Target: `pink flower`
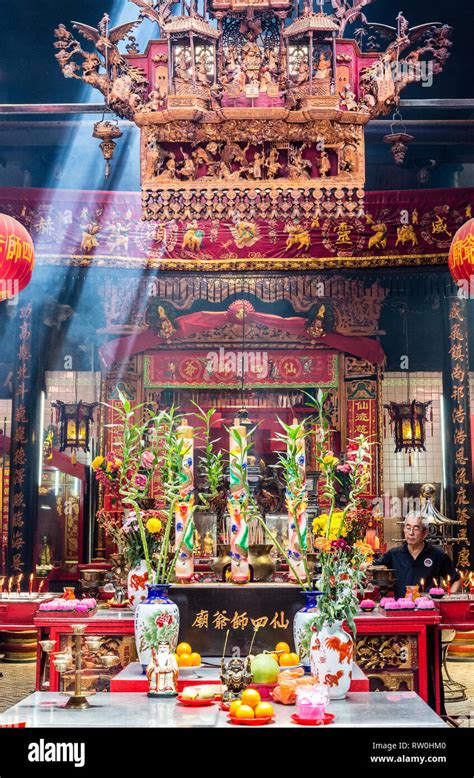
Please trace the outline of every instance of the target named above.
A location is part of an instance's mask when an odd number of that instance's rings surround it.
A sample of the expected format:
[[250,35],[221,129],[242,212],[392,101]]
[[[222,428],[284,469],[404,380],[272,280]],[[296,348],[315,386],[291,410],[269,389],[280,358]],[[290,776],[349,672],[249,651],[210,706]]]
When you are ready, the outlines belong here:
[[346,474],[350,473],[351,469],[351,467],[349,463],[345,463],[337,466],[336,470],[339,472]]
[[145,475],[138,473],[135,477],[135,486],[139,489],[143,489],[145,488],[147,483],[147,479]]
[[146,469],[150,469],[153,465],[154,461],[154,456],[152,452],[148,450],[144,450],[142,454],[141,459],[141,463],[142,467]]

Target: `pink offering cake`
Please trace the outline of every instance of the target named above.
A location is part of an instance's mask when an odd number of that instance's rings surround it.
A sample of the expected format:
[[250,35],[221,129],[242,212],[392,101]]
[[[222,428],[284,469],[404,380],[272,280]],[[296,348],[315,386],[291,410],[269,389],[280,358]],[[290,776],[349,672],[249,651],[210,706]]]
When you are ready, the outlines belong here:
[[376,605],[375,601],[371,599],[363,599],[360,603],[360,607],[362,611],[367,612],[371,612],[375,609]]
[[432,599],[428,597],[420,597],[416,599],[415,605],[418,610],[432,610],[436,608]]
[[445,592],[441,587],[433,587],[429,589],[429,595],[433,598],[437,599],[441,599],[444,596]]
[[398,610],[400,609],[400,605],[398,601],[393,598],[385,598],[384,597],[385,601],[383,606],[385,610]]
[[403,610],[411,610],[415,609],[415,604],[411,598],[400,598],[398,601],[400,609]]
[[54,617],[66,617],[70,616],[87,617],[93,616],[97,608],[96,600],[92,598],[85,598],[81,600],[75,599],[54,598],[54,599],[43,603],[39,606],[39,610],[43,613],[47,613]]

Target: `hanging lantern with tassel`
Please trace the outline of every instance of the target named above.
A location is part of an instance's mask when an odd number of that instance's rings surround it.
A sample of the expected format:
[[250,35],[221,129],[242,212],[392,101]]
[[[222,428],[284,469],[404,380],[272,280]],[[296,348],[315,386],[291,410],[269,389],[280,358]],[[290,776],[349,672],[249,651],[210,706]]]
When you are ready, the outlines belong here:
[[422,402],[415,400],[398,403],[393,402],[383,405],[388,411],[391,427],[393,431],[395,446],[395,453],[406,452],[409,454],[411,465],[411,455],[412,451],[426,451],[425,445],[426,433],[427,410],[433,401]]
[[[391,146],[391,150],[394,161],[396,165],[403,165],[405,160],[408,147],[408,144],[414,140],[414,137],[406,132],[406,128],[403,122],[401,113],[398,110],[393,114],[390,134],[385,135],[383,139],[385,143],[389,143]],[[400,129],[396,132],[396,125],[397,121],[400,125]]]
[[108,178],[110,173],[110,161],[113,157],[116,146],[115,140],[121,137],[122,133],[118,126],[118,120],[107,120],[102,117],[102,120],[94,124],[93,131],[93,137],[101,140],[100,146],[105,162],[105,177]]

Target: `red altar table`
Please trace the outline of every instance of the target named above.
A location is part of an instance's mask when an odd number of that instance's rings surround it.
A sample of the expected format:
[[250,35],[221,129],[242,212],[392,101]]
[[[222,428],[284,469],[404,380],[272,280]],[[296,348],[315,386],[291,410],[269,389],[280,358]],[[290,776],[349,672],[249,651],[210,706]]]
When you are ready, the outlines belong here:
[[34,593],[30,596],[26,592],[19,595],[15,594],[11,594],[9,598],[7,594],[0,595],[0,631],[12,631],[19,630],[34,629],[34,617],[41,603],[53,599],[54,595],[47,593]]
[[[383,612],[359,615],[356,619],[357,632],[356,639],[356,661],[364,675],[368,678],[370,690],[416,691],[425,702],[429,702],[429,672],[434,676],[434,708],[440,712],[440,656],[437,631],[441,620],[438,611],[427,613],[411,613],[404,615],[388,616]],[[116,649],[121,658],[120,665],[102,676],[107,679],[107,688],[111,688],[111,678],[121,671],[131,662],[137,661],[133,650],[134,618],[132,611],[99,610],[96,615],[88,619],[72,619],[73,623],[83,623],[87,625],[86,634],[95,634],[117,643]],[[42,614],[34,619],[41,639],[49,638],[57,641],[58,651],[72,635],[71,622],[67,619],[55,619]],[[60,679],[53,666],[50,673],[50,691],[59,691]],[[40,680],[45,658],[38,650],[37,675],[37,690],[40,690]],[[181,640],[194,641],[186,625],[182,625]],[[124,640],[128,641],[124,649],[118,643]]]

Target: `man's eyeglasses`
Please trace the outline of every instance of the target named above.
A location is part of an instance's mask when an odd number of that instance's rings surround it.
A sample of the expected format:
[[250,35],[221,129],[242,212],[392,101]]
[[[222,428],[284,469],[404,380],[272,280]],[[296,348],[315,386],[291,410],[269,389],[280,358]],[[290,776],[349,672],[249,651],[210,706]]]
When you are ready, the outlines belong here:
[[424,528],[420,527],[416,526],[418,527],[405,526],[405,531],[409,533],[411,532],[416,533],[420,533],[424,531]]

